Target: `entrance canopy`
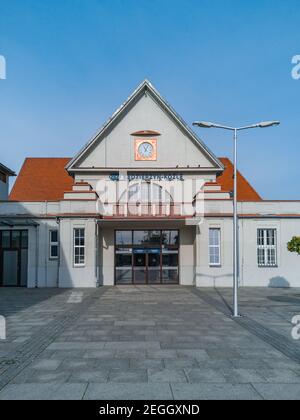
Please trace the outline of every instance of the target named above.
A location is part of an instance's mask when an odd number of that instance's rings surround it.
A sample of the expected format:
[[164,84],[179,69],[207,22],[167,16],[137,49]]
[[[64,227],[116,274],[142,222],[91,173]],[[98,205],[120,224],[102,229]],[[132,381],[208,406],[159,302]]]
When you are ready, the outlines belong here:
[[39,224],[31,219],[20,219],[10,218],[6,218],[4,219],[0,219],[0,226],[11,227],[22,227],[31,226],[35,227],[39,225]]

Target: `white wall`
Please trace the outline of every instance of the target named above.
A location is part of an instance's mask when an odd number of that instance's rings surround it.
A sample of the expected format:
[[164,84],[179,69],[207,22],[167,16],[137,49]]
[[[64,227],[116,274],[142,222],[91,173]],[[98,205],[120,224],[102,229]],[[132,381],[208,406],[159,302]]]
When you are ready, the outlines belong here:
[[[107,168],[143,168],[146,166],[154,169],[165,168],[187,167],[188,164],[192,167],[212,167],[212,164],[200,149],[198,145],[195,145],[195,141],[190,139],[174,121],[154,100],[149,93],[146,97],[144,94],[134,106],[104,139],[99,142],[89,154],[83,158],[79,166],[81,169],[86,168],[98,167]],[[158,154],[157,161],[143,162],[136,162],[134,150],[134,137],[130,135],[139,130],[151,130],[158,131],[162,135],[157,137],[157,142]]]
[[[91,219],[75,219],[61,219],[60,224],[60,258],[59,281],[59,286],[67,288],[72,287],[96,287],[97,283],[97,247],[96,224],[95,220]],[[85,228],[85,265],[82,267],[77,267],[74,265],[73,254],[73,232],[75,228]]]
[[7,200],[8,196],[8,183],[9,182],[5,183],[4,182],[0,180],[0,200]]
[[[300,287],[300,256],[290,253],[287,249],[287,243],[294,236],[300,236],[300,219],[282,219],[240,219],[239,224],[240,252],[240,285],[248,287]],[[232,220],[229,218],[218,219],[217,218],[206,219],[200,230],[198,241],[200,249],[196,271],[197,287],[232,287],[232,244]],[[275,228],[277,231],[277,243],[278,267],[259,267],[257,261],[257,228]],[[210,227],[217,227],[221,229],[221,266],[216,268],[209,266],[209,256],[208,231]]]
[[[279,214],[300,214],[300,202],[252,202],[250,203],[239,203],[239,211],[248,214],[261,214],[260,218],[256,216],[240,219],[240,282],[242,286],[261,286],[266,287],[274,285],[283,286],[300,287],[300,256],[287,252],[287,242],[294,236],[300,236],[300,218],[283,217]],[[228,200],[212,200],[204,202],[206,213],[220,214],[220,216],[206,217],[196,237],[194,227],[180,227],[181,233],[180,265],[181,277],[181,284],[191,285],[195,282],[199,287],[216,286],[232,287],[232,218],[222,216],[232,211],[232,202]],[[98,280],[101,284],[114,285],[114,257],[113,228],[103,228],[99,239],[100,245],[97,251],[96,220],[88,217],[79,218],[73,217],[65,217],[61,219],[60,227],[61,233],[61,261],[59,273],[59,283],[61,287],[95,287]],[[40,224],[37,228],[29,227],[29,246],[28,287],[35,287],[36,279],[39,287],[56,287],[58,277],[58,262],[49,260],[49,230],[58,226],[55,217],[50,218],[49,214],[62,213],[76,213],[82,211],[94,213],[96,202],[80,200],[51,203],[25,203],[3,202],[0,206],[0,215],[14,218],[20,215],[27,216]],[[256,229],[272,227],[277,228],[278,250],[278,267],[266,268],[257,266]],[[222,264],[220,268],[209,267],[208,250],[208,228],[220,226],[222,242]],[[73,266],[73,227],[86,227],[86,266],[79,268]],[[142,222],[119,222],[119,227],[133,229],[139,224],[139,229],[152,227]],[[164,221],[166,228],[175,228],[171,221]],[[38,246],[36,246],[36,230],[38,234]],[[267,215],[273,213],[273,218]],[[38,253],[38,263],[35,262]]]

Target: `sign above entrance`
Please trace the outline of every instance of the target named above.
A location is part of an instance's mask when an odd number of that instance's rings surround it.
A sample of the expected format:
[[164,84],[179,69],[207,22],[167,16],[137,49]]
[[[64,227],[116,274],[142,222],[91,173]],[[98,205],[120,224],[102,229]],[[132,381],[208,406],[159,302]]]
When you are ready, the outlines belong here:
[[[145,181],[149,181],[153,180],[160,181],[173,181],[175,180],[184,181],[184,177],[183,174],[176,173],[160,174],[152,174],[146,173],[148,174],[127,174],[127,180],[130,181],[138,180]],[[112,174],[108,176],[111,181],[115,181],[124,180],[124,178],[118,174]]]

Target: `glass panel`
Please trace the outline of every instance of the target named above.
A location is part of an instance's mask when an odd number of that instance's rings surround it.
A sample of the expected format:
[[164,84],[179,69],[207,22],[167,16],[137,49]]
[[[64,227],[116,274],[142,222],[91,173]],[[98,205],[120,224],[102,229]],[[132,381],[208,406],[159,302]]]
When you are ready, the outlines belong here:
[[119,284],[131,284],[132,282],[132,268],[128,269],[120,268],[116,268],[116,283]]
[[12,251],[8,251],[8,250],[3,252],[3,285],[6,286],[17,286],[18,280],[18,251],[14,250]]
[[10,248],[10,231],[2,231],[2,248]]
[[28,250],[26,249],[22,249],[21,252],[21,277],[20,282],[23,287],[27,286],[28,265]]
[[21,243],[22,248],[28,248],[28,231],[22,231],[22,245]]
[[132,244],[132,231],[116,231],[116,244],[119,245],[125,245]]
[[161,272],[160,268],[149,267],[148,270],[148,280],[149,284],[160,284],[161,280]]
[[116,254],[116,267],[132,267],[132,251],[130,250],[129,252],[125,250],[124,252],[120,251],[117,251]]
[[134,244],[139,245],[144,244],[148,242],[148,231],[134,231],[133,234],[133,238]]
[[58,256],[58,246],[56,245],[51,245],[50,250],[50,257],[53,258],[57,258]]
[[134,244],[137,245],[150,244],[148,243],[156,244],[160,244],[161,232],[159,231],[134,231],[133,234],[134,240]]
[[161,232],[159,231],[149,231],[148,236],[148,242],[151,243],[156,244],[160,244],[161,236]]
[[162,280],[163,284],[167,284],[178,283],[178,268],[172,269],[164,269],[163,267],[162,274]]
[[12,248],[19,248],[20,246],[20,231],[12,231]]
[[164,268],[167,267],[178,267],[178,251],[172,251],[174,252],[163,253],[162,258],[162,264]]
[[148,282],[151,284],[159,284],[161,281],[161,272],[160,268],[161,258],[161,254],[160,249],[149,249],[148,252]]
[[264,249],[259,248],[258,251],[258,264],[260,265],[264,265],[265,263],[265,256]]
[[144,251],[145,250],[134,250],[134,282],[140,284],[145,284],[146,282],[146,255]]
[[173,231],[163,231],[162,234],[162,240],[163,244],[170,245],[178,245],[179,243],[179,231],[177,230]]
[[50,241],[56,243],[54,242],[58,242],[58,231],[50,231]]
[[145,267],[146,265],[146,255],[144,250],[140,251],[138,250],[134,250],[134,266],[137,267]]

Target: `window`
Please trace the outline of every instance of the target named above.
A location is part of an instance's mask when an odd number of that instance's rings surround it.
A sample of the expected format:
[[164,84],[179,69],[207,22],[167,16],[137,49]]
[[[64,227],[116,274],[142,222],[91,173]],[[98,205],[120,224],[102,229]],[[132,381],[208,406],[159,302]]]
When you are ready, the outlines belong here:
[[83,228],[75,228],[74,231],[74,265],[77,266],[84,266],[85,264],[85,229]]
[[277,265],[277,234],[276,229],[258,229],[257,238],[257,248],[258,266],[263,267],[273,267]]
[[2,183],[7,183],[7,175],[4,174],[0,172],[0,181],[4,182]]
[[51,230],[49,233],[49,258],[52,259],[58,259],[58,231],[56,230]]
[[210,266],[220,266],[221,264],[221,255],[220,244],[221,232],[219,228],[210,228],[209,231],[209,262]]

